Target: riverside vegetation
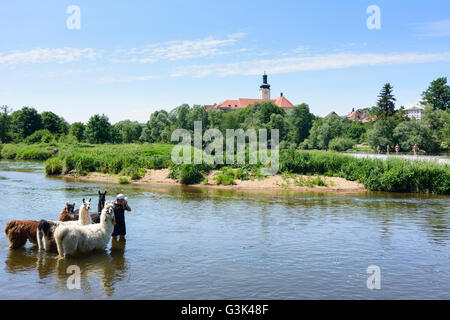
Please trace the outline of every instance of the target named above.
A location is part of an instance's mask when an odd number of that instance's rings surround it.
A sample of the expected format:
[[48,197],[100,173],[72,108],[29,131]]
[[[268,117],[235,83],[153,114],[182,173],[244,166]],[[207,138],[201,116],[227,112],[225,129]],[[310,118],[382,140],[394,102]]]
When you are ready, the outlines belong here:
[[[236,179],[242,180],[257,179],[263,178],[260,172],[261,164],[250,165],[190,164],[174,165],[171,161],[172,144],[157,144],[97,145],[80,143],[75,145],[59,144],[14,145],[12,144],[0,145],[0,152],[3,159],[45,160],[45,172],[49,175],[55,175],[73,173],[84,175],[90,172],[97,172],[122,175],[134,180],[140,179],[148,169],[170,168],[169,177],[176,179],[183,184],[192,184],[205,183],[205,176],[212,170],[220,170],[214,178],[217,184],[232,185]],[[328,151],[310,151],[289,149],[280,151],[280,172],[284,174],[320,175],[340,177],[353,181],[359,181],[364,184],[365,188],[372,191],[405,192],[441,194],[450,194],[450,165],[419,161],[412,161],[401,159],[389,159],[385,161],[377,159],[360,159],[335,152]],[[121,183],[130,183],[128,178],[122,177]],[[56,148],[60,151],[56,154],[52,151]],[[321,185],[321,181],[316,180],[316,185]]]

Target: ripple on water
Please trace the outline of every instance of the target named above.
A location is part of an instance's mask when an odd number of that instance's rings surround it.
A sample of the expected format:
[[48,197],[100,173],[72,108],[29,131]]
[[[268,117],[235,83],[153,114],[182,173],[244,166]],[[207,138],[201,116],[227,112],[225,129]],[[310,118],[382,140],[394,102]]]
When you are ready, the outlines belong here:
[[[449,256],[450,236],[449,197],[369,193],[361,195],[332,195],[296,194],[277,196],[236,193],[222,190],[206,192],[189,188],[153,188],[111,185],[48,179],[42,173],[42,165],[0,161],[0,178],[7,187],[2,191],[5,198],[0,210],[0,222],[4,224],[11,219],[56,219],[68,199],[80,203],[82,198],[92,197],[95,207],[98,190],[107,190],[107,201],[119,193],[125,193],[133,210],[126,214],[127,230],[127,241],[101,252],[71,260],[58,260],[55,253],[41,253],[28,243],[25,249],[8,250],[6,237],[0,237],[0,259],[6,264],[0,270],[0,298],[27,298],[106,299],[110,298],[175,299],[273,299],[346,298],[351,299],[396,298],[450,298],[450,275]],[[380,266],[382,273],[382,289],[379,293],[368,290],[365,285],[368,275],[365,270],[372,264]],[[74,263],[80,266],[82,274],[81,290],[68,290],[66,285],[68,277],[67,267]]]

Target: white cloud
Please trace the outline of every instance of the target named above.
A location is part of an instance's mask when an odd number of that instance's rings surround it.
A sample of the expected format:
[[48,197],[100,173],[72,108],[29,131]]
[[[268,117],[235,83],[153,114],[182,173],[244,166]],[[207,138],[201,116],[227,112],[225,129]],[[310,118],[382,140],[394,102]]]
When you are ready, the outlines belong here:
[[25,64],[46,63],[55,62],[59,64],[77,61],[84,59],[93,60],[99,56],[94,49],[88,48],[81,49],[68,47],[56,49],[42,48],[44,49],[34,49],[27,51],[14,51],[4,54],[0,53],[0,64]]
[[449,37],[450,35],[450,19],[446,19],[446,20],[437,21],[426,23],[419,23],[414,25],[418,32],[419,36],[424,37]]
[[391,53],[387,54],[369,53],[362,54],[346,53],[340,53],[311,56],[292,57],[275,59],[254,60],[235,63],[223,64],[196,65],[177,68],[170,76],[175,77],[190,76],[197,77],[201,77],[213,75],[220,77],[234,75],[258,75],[264,70],[272,74],[278,74],[305,71],[340,69],[362,66],[370,66],[400,64],[409,64],[435,62],[450,61],[450,52],[434,53]]
[[152,76],[128,76],[130,77],[117,78],[111,77],[107,78],[103,78],[99,79],[98,83],[127,83],[139,81],[150,81],[156,79]]
[[244,36],[243,32],[229,35],[224,39],[217,39],[211,36],[202,39],[194,40],[171,41],[152,44],[148,45],[141,49],[134,48],[123,50],[124,49],[115,50],[110,61],[115,63],[124,62],[134,62],[149,63],[166,60],[167,61],[171,61],[196,58],[217,56],[233,52],[222,48],[234,46],[238,40]]

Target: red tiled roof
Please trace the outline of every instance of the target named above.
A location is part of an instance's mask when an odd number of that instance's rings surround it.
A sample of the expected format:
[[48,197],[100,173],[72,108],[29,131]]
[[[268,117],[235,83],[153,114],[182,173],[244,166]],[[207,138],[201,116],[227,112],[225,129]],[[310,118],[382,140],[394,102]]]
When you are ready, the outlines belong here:
[[205,107],[209,110],[214,109],[232,109],[245,108],[252,104],[259,103],[266,101],[272,101],[276,105],[282,108],[293,108],[294,106],[290,101],[283,96],[271,100],[259,99],[253,99],[241,98],[237,100],[226,100],[218,104],[211,106]]

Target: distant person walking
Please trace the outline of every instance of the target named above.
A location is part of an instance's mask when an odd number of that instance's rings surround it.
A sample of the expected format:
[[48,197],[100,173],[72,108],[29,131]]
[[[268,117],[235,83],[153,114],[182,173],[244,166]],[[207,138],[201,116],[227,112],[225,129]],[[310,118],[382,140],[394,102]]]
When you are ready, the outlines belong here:
[[114,208],[115,222],[114,229],[112,234],[112,238],[113,240],[117,240],[117,236],[120,236],[120,240],[123,241],[125,240],[126,231],[125,218],[125,211],[131,211],[131,209],[127,202],[124,195],[121,194],[117,195],[116,200],[114,204]]
[[388,144],[386,148],[387,151],[387,155],[389,155],[390,151],[390,145]]
[[381,148],[379,144],[377,147],[377,153],[380,154],[381,154]]
[[400,149],[398,144],[396,144],[395,149],[396,155],[400,154],[399,153],[399,151]]
[[412,149],[412,151],[413,151],[415,156],[417,156],[418,150],[419,152],[419,146],[418,148],[417,144],[415,144]]

